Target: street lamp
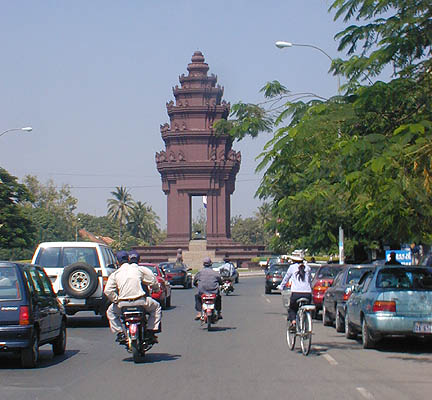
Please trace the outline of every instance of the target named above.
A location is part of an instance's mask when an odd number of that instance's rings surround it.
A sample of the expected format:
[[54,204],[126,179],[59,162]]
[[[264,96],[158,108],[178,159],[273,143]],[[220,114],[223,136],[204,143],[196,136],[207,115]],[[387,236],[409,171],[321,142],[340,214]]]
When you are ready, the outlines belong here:
[[1,133],[0,132],[0,136],[2,136],[7,133],[13,131],[19,131],[30,132],[32,131],[32,127],[24,127],[22,128],[14,128],[6,130]]
[[[319,51],[323,54],[332,62],[333,62],[333,58],[327,53],[322,49],[314,45],[293,43],[284,41],[276,41],[275,44],[279,49],[296,46],[301,47],[309,47],[315,49]],[[340,94],[340,79],[339,75],[337,75],[338,81],[338,94]]]

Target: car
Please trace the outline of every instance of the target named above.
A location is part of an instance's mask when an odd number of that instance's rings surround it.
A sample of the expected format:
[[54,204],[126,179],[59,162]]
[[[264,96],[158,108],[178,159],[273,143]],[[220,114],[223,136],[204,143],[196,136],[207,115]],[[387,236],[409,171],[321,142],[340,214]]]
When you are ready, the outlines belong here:
[[66,320],[65,309],[55,294],[50,281],[42,267],[30,264],[5,261],[0,261],[0,353],[7,353],[11,352],[20,355],[21,365],[26,368],[33,368],[37,366],[39,355],[39,347],[45,344],[51,344],[54,355],[61,355],[65,353],[66,343]]
[[[220,272],[220,268],[227,262],[224,261],[215,261],[214,263],[213,261],[211,268],[215,271]],[[234,282],[237,283],[239,282],[239,275],[236,267],[235,270],[233,277],[234,277]]]
[[374,271],[364,274],[355,287],[346,305],[345,328],[345,336],[350,339],[355,339],[360,332],[364,348],[374,348],[382,338],[389,336],[418,336],[432,339],[432,269],[427,267],[398,265],[386,266],[377,266]]
[[177,264],[174,262],[160,262],[159,267],[166,273],[166,278],[171,286],[182,285],[185,289],[192,288],[192,275],[190,274],[191,268],[188,268],[186,264]]
[[164,309],[168,309],[171,305],[171,286],[169,282],[166,277],[164,270],[160,268],[158,264],[148,263],[139,263],[140,266],[143,266],[148,268],[152,271],[156,278],[160,286],[160,291],[151,293],[151,297],[155,300],[159,302],[163,310]]
[[312,288],[312,298],[313,302],[316,307],[314,315],[316,317],[322,308],[322,304],[325,292],[331,285],[335,277],[340,270],[341,264],[325,264],[320,266],[316,272],[311,284]]
[[271,294],[273,290],[277,289],[277,285],[278,287],[282,281],[284,276],[288,269],[291,264],[287,263],[277,263],[279,264],[274,264],[266,271],[265,278],[265,294]]
[[45,242],[38,245],[31,262],[42,266],[50,279],[54,290],[65,307],[66,315],[73,315],[80,311],[93,311],[96,315],[100,315],[106,324],[106,311],[110,303],[103,292],[109,276],[118,266],[117,261],[110,247],[103,244],[91,242]]
[[346,303],[350,296],[354,286],[366,272],[372,271],[375,267],[375,265],[370,264],[368,265],[347,265],[343,266],[335,278],[331,286],[326,290],[323,301],[322,312],[322,321],[325,326],[335,325],[337,332],[344,332],[345,327],[344,323]]

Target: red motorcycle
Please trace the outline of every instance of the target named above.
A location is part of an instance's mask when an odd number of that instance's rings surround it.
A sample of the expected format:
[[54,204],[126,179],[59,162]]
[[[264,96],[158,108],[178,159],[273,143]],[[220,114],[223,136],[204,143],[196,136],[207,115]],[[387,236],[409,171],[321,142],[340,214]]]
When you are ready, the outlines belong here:
[[145,309],[141,306],[130,306],[121,308],[122,315],[121,319],[126,329],[126,337],[127,341],[125,345],[129,353],[132,353],[134,362],[137,363],[143,361],[146,352],[153,347],[154,341],[147,331],[147,318]]
[[202,303],[201,320],[201,324],[207,324],[207,329],[210,330],[212,323],[216,323],[218,319],[217,313],[215,308],[216,298],[216,294],[201,294]]

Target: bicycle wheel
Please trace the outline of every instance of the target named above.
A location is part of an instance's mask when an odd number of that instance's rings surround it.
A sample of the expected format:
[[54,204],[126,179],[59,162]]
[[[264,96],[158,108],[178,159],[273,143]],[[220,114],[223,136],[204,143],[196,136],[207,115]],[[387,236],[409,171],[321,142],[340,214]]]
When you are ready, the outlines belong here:
[[312,338],[312,320],[311,315],[309,311],[305,311],[301,316],[300,321],[300,341],[302,352],[306,357],[309,353],[311,348]]
[[287,318],[286,333],[286,338],[288,346],[290,350],[293,350],[295,346],[296,336],[296,331],[290,329],[291,327],[290,321]]

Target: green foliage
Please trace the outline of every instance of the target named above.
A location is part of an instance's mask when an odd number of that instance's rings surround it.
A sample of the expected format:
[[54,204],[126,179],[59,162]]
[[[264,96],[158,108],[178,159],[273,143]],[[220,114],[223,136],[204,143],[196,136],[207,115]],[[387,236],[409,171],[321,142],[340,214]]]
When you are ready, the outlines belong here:
[[0,167],[0,259],[12,259],[18,257],[22,254],[22,250],[32,245],[34,233],[35,229],[30,220],[26,215],[23,209],[23,203],[32,200],[32,197],[25,185],[17,183],[17,178],[11,175],[4,169]]
[[140,239],[151,245],[157,244],[160,232],[157,224],[159,220],[159,218],[149,205],[140,201],[133,204],[127,217],[127,229],[130,234],[138,239]]
[[132,198],[126,187],[120,186],[122,187],[116,187],[116,191],[111,192],[113,198],[107,200],[108,210],[108,215],[112,220],[117,222],[119,227],[119,241],[121,241],[122,231],[124,226],[127,222],[128,215],[130,213],[134,203]]

